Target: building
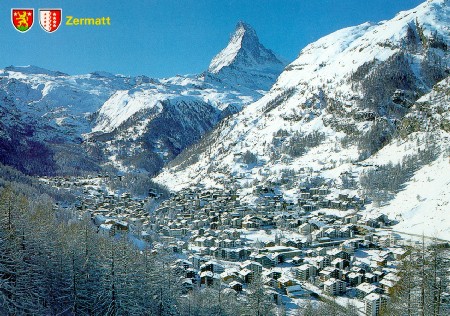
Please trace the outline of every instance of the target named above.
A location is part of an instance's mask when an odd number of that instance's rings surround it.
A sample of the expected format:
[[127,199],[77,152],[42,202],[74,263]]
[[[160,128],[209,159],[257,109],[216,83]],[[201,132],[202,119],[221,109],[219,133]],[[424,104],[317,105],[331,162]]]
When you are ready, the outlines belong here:
[[343,281],[332,278],[324,282],[324,292],[329,295],[334,296],[342,294],[346,292],[346,283]]
[[294,298],[303,297],[309,297],[311,293],[311,292],[305,289],[300,285],[294,285],[286,287],[286,292],[288,297]]
[[304,281],[308,281],[311,277],[315,277],[317,274],[317,268],[314,266],[310,264],[303,264],[296,269],[296,274],[297,278]]
[[365,314],[368,316],[376,316],[380,315],[380,310],[381,310],[385,307],[387,302],[387,298],[386,296],[375,293],[371,293],[364,298]]

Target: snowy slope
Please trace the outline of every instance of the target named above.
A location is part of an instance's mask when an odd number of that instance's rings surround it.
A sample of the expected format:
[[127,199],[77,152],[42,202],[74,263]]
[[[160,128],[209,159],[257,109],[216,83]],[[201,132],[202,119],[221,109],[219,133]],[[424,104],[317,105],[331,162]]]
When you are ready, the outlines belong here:
[[93,128],[92,132],[100,131],[109,132],[120,126],[123,122],[137,112],[155,105],[161,96],[157,94],[150,94],[151,90],[131,90],[127,91],[121,90],[116,92],[113,96],[104,103],[99,112],[98,124]]
[[[241,194],[248,194],[244,201],[252,202],[256,199],[251,193],[256,184],[279,183],[289,173],[294,174],[294,185],[282,185],[278,187],[286,199],[295,201],[298,196],[297,186],[311,178],[324,177],[327,184],[337,190],[344,188],[341,177],[346,173],[354,174],[357,179],[369,164],[385,164],[387,156],[399,162],[406,156],[418,150],[413,148],[414,140],[400,149],[396,156],[389,156],[388,146],[383,156],[383,148],[391,140],[395,147],[397,131],[406,122],[407,115],[417,110],[412,106],[418,97],[430,92],[434,84],[448,75],[450,38],[449,34],[450,10],[448,1],[434,0],[425,3],[411,10],[399,13],[394,19],[375,24],[367,23],[335,32],[305,47],[295,61],[288,65],[270,91],[263,98],[248,106],[241,112],[225,120],[199,144],[189,149],[168,165],[156,180],[176,190],[198,183],[211,187],[238,184],[242,187]],[[296,154],[291,149],[305,137],[315,132],[320,136],[318,141],[304,148],[304,153]],[[258,158],[257,164],[248,165],[241,158],[247,150]],[[447,159],[442,152],[440,160]],[[226,56],[233,56],[231,49]]]
[[31,117],[39,117],[42,122],[57,128],[64,127],[64,134],[68,132],[75,137],[80,137],[81,133],[90,131],[88,116],[97,110],[111,95],[116,90],[131,87],[130,78],[119,76],[102,76],[97,73],[85,75],[70,76],[62,73],[43,69],[35,66],[17,67],[10,66],[0,71],[0,85],[6,96],[12,99],[15,105],[23,115]]
[[204,102],[211,105],[221,112],[228,109],[234,113],[240,110],[245,105],[250,103],[259,97],[260,93],[247,89],[243,89],[243,91],[222,89],[195,77],[189,76],[157,80],[156,78],[150,83],[144,83],[129,90],[121,90],[114,93],[102,106],[99,110],[95,125],[92,130],[94,132],[110,132],[119,127],[125,122],[134,116],[138,112],[154,107],[159,108],[162,101],[176,99],[181,100]]
[[[450,222],[448,218],[448,211],[450,207],[450,166],[448,156],[446,157],[441,157],[430,165],[425,166],[415,173],[411,181],[407,183],[405,189],[398,193],[392,201],[388,205],[371,211],[388,215],[391,218],[400,221],[393,229],[412,234],[443,238],[450,241]],[[449,140],[447,134],[447,146]]]
[[[354,27],[350,27],[331,34],[307,46],[300,54],[299,58],[288,66],[289,71],[285,71],[277,81],[275,88],[284,89],[291,87],[300,87],[306,85],[310,88],[315,87],[335,85],[341,80],[345,80],[360,67],[366,63],[373,61],[382,62],[401,50],[405,50],[407,43],[408,28],[412,28],[413,35],[419,38],[417,24],[423,29],[424,36],[429,37],[435,32],[448,44],[450,37],[449,29],[450,19],[450,8],[447,0],[435,0],[426,2],[411,10],[399,13],[394,19],[375,24],[367,23]],[[343,93],[348,92],[348,86],[340,85],[340,89]]]

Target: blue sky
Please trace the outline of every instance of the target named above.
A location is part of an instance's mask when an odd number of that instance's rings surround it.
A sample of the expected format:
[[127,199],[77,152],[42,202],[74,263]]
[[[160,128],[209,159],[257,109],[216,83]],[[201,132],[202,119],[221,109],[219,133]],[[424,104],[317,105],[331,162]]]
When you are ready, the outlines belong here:
[[[238,21],[242,20],[253,26],[263,44],[288,61],[294,60],[303,47],[325,35],[344,27],[355,25],[368,21],[378,21],[392,18],[397,12],[415,7],[423,1],[419,0],[245,0],[132,0],[125,1],[111,0],[69,0],[65,1],[51,0],[3,0],[0,5],[0,38],[3,45],[0,51],[0,67],[11,65],[34,65],[53,70],[58,70],[72,74],[87,73],[100,70],[129,75],[146,75],[154,77],[166,77],[178,74],[199,73],[207,68],[211,59],[225,46]],[[34,8],[37,18],[37,8],[63,8],[63,17],[70,15],[77,17],[110,17],[112,25],[105,27],[70,27],[63,24],[55,33],[49,34],[40,29],[37,19],[31,31],[21,34],[12,27],[10,16],[11,8]]]

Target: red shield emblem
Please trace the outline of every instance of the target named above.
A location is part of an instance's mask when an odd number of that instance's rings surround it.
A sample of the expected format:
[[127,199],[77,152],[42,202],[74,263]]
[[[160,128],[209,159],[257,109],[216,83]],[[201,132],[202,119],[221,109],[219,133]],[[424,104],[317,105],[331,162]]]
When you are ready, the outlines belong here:
[[39,22],[42,28],[46,31],[50,33],[56,31],[59,27],[61,23],[62,15],[62,9],[39,9]]
[[20,32],[27,32],[32,27],[34,20],[34,9],[24,9],[21,8],[17,9],[12,9],[11,11],[11,15],[12,23],[16,29]]

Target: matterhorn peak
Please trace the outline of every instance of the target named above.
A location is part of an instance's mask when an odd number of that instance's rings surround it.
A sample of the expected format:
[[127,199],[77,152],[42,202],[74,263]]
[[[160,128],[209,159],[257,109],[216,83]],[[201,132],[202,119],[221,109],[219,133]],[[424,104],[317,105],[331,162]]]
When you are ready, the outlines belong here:
[[248,24],[242,21],[239,21],[236,26],[236,28],[231,40],[232,41],[234,40],[239,41],[240,39],[241,44],[241,48],[246,46],[247,45],[261,45],[255,30]]
[[242,21],[238,22],[234,32],[232,35],[228,44],[220,53],[213,58],[209,67],[208,71],[212,73],[218,73],[223,67],[232,66],[240,68],[245,68],[257,66],[265,66],[269,64],[283,64],[272,51],[266,48],[260,43],[255,30],[248,24]]
[[246,78],[245,74],[258,77],[264,77],[268,84],[263,88],[269,88],[284,68],[284,64],[273,52],[262,45],[259,40],[255,30],[247,23],[241,21],[237,23],[234,33],[231,36],[227,46],[218,54],[214,57],[209,66],[208,73],[220,78],[223,81],[228,81],[232,78],[232,82],[229,83],[247,86],[251,87],[254,83],[252,78]]

